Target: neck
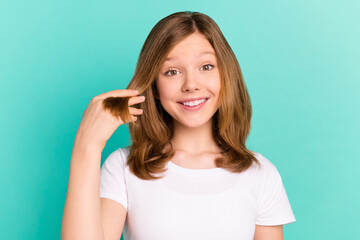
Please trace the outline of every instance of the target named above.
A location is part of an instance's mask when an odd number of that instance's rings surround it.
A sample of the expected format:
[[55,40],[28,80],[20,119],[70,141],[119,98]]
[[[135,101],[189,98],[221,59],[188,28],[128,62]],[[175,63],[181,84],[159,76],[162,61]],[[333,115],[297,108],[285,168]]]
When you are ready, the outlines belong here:
[[175,121],[174,122],[174,133],[173,137],[171,141],[175,151],[178,150],[183,151],[189,154],[196,155],[203,153],[219,153],[220,149],[217,145],[213,138],[212,131],[212,119],[202,126],[197,128],[190,128],[183,125]]

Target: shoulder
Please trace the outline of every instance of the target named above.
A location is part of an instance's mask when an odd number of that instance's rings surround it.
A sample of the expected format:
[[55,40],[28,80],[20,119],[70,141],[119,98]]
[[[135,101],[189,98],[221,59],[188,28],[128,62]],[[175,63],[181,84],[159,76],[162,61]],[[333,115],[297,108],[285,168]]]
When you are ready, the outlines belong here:
[[258,164],[254,162],[252,166],[251,167],[251,171],[255,172],[257,174],[264,176],[274,175],[278,174],[278,171],[276,166],[266,157],[260,153],[252,151],[251,151],[256,159],[259,161],[259,164]]
[[117,166],[123,167],[124,165],[127,161],[128,156],[130,152],[130,149],[128,148],[119,148],[109,154],[104,163],[104,165]]
[[124,148],[119,148],[115,151],[118,151],[120,154],[124,162],[126,162],[127,159],[130,153],[130,148],[126,147],[122,147]]

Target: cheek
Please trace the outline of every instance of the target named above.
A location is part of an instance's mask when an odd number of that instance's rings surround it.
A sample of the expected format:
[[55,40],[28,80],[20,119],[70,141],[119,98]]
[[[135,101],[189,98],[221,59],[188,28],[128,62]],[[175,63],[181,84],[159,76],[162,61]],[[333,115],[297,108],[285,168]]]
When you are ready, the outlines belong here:
[[215,76],[212,80],[208,82],[208,89],[214,93],[216,95],[218,95],[220,93],[221,85],[221,81],[219,77]]
[[167,81],[165,81],[159,80],[157,83],[157,87],[160,98],[160,100],[164,100],[171,99],[174,95],[176,88],[173,83],[172,85],[171,82]]

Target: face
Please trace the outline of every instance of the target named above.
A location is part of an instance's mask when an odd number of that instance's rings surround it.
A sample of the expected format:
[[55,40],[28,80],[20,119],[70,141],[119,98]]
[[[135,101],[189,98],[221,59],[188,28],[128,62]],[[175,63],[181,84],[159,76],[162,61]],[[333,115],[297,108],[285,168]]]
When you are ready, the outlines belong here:
[[218,101],[221,82],[214,49],[205,37],[198,33],[193,33],[177,44],[169,53],[161,68],[157,78],[156,83],[159,94],[160,101],[164,109],[173,117],[175,125],[180,124],[187,127],[200,127],[206,124],[211,124],[212,117],[219,107]]

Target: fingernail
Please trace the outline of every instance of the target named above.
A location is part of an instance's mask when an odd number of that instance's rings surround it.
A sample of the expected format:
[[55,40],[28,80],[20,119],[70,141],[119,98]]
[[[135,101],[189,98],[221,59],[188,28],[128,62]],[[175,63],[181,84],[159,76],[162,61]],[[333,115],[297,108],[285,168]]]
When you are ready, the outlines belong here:
[[145,96],[140,96],[140,99],[143,100],[145,99]]
[[133,91],[136,95],[138,92],[138,90],[133,90]]

